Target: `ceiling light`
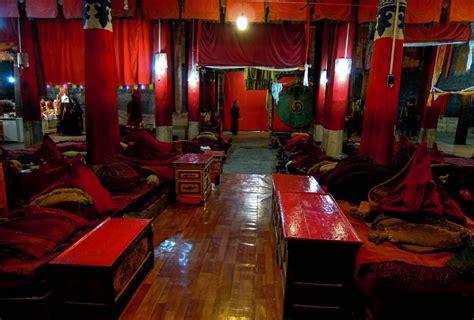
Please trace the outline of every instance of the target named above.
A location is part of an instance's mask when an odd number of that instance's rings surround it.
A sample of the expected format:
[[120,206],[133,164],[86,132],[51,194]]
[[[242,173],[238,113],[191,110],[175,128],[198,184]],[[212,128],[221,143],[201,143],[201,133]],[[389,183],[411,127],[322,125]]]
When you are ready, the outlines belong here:
[[236,21],[237,27],[240,30],[246,30],[248,26],[248,21],[246,17],[242,14]]

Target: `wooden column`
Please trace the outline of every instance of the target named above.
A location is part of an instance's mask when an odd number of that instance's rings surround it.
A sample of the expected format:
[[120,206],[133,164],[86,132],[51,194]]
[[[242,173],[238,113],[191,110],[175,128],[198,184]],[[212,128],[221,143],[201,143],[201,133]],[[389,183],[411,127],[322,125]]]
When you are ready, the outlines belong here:
[[[407,4],[407,0],[379,0],[377,28],[375,34],[371,66],[364,115],[361,143],[359,154],[374,159],[377,163],[386,164],[391,164],[395,137],[395,127],[397,120],[397,116],[400,86],[403,53],[404,27],[404,21]],[[393,19],[397,20],[396,24]]]

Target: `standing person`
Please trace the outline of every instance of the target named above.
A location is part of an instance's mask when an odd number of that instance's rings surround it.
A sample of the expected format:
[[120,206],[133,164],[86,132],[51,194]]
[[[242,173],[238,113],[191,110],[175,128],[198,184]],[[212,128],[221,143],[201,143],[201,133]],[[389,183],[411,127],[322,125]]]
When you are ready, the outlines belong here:
[[140,93],[138,90],[134,90],[132,94],[132,99],[127,105],[127,116],[128,114],[127,126],[133,127],[135,128],[139,128],[141,123],[142,123],[142,108],[140,98]]
[[237,135],[238,131],[238,121],[240,118],[240,110],[237,103],[237,100],[233,100],[233,105],[230,111],[231,119],[231,130],[234,135]]
[[409,98],[402,109],[401,116],[401,131],[408,137],[413,137],[417,135],[417,118],[415,102],[415,98]]
[[354,127],[354,131],[359,137],[361,136],[362,122],[362,102],[360,98],[357,98],[353,101],[352,106],[352,118]]

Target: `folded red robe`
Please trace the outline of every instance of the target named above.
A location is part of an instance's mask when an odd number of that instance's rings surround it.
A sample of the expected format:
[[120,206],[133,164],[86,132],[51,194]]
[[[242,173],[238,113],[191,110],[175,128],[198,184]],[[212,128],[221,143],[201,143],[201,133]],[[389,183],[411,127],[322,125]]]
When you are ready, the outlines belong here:
[[428,149],[426,143],[422,143],[418,148],[415,154],[407,175],[403,181],[394,189],[390,195],[381,200],[381,207],[384,212],[397,214],[403,218],[403,216],[408,217],[421,214],[431,215],[445,218],[464,225],[466,224],[466,218],[458,204],[448,196],[445,190],[434,182],[431,171],[431,165],[432,158]]

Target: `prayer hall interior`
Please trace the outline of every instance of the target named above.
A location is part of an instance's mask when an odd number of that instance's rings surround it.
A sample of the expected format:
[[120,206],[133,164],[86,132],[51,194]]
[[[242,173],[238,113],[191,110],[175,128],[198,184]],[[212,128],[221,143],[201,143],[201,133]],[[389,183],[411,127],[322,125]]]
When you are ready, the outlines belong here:
[[319,320],[474,319],[474,275],[474,4],[473,0],[0,0],[0,320],[23,319],[314,319]]

